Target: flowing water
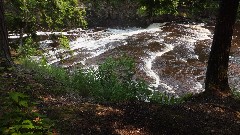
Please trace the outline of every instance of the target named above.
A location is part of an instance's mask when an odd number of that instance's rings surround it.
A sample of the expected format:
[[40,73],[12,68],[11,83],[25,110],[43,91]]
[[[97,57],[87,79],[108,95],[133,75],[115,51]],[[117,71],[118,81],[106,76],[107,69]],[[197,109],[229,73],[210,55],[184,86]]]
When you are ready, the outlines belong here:
[[[57,34],[63,34],[69,36],[71,39],[70,45],[71,47],[71,51],[60,49],[53,49],[48,46],[54,43],[53,41],[46,38],[49,36],[45,36],[45,39],[40,42],[42,48],[46,50],[45,54],[49,64],[55,65],[70,69],[82,67],[96,67],[108,57],[116,57],[126,55],[134,58],[137,63],[137,71],[136,76],[142,78],[148,82],[151,86],[160,91],[166,92],[175,95],[179,95],[190,92],[195,93],[203,91],[207,60],[212,40],[214,27],[203,24],[196,24],[160,23],[155,23],[146,28],[127,28],[123,29],[99,28],[85,30],[79,29],[72,30],[64,33],[54,33]],[[233,39],[230,60],[230,64],[229,79],[231,86],[240,89],[239,77],[240,73],[239,67],[240,65],[240,40],[238,37],[240,28],[237,24]],[[47,35],[52,34],[45,32],[38,32],[37,35]]]

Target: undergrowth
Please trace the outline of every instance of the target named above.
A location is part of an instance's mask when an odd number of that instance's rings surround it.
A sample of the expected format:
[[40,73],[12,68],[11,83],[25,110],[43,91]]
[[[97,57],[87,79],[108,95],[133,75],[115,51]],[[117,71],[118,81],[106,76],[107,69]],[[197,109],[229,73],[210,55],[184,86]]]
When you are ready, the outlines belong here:
[[22,64],[25,68],[33,70],[38,74],[36,79],[41,80],[48,78],[52,78],[56,81],[61,82],[65,87],[67,91],[62,92],[68,92],[71,90],[85,97],[94,97],[98,101],[103,101],[114,102],[132,100],[138,100],[154,102],[164,104],[174,104],[183,102],[186,97],[177,98],[173,96],[169,96],[168,94],[160,92],[155,92],[151,91],[147,83],[140,79],[135,79],[135,70],[136,68],[133,59],[126,57],[122,57],[120,58],[108,58],[104,63],[100,64],[97,69],[87,68],[89,69],[80,69],[70,74],[65,70],[61,68],[48,65],[44,60],[40,61],[39,63],[32,61],[28,59],[23,59]]
[[6,97],[2,100],[0,112],[1,110],[2,114],[1,112],[0,123],[0,134],[7,135],[22,135],[22,134],[26,135],[39,134],[39,135],[46,134],[52,134],[52,132],[53,122],[45,116],[40,114],[37,109],[36,107],[36,103],[32,102],[27,95],[24,94],[19,92],[9,92]]
[[155,91],[154,91],[150,99],[151,102],[155,102],[161,104],[171,105],[174,104],[178,104],[182,103],[191,97],[192,97],[192,93],[189,93],[184,95],[180,97],[176,97],[163,92]]

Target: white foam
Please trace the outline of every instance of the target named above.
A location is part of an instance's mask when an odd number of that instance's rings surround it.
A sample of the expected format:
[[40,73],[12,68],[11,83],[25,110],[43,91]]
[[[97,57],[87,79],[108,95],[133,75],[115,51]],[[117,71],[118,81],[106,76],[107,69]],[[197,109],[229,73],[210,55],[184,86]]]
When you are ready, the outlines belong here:
[[158,31],[161,31],[160,26],[164,25],[166,23],[155,23],[151,25],[148,28],[144,29],[137,28],[125,29],[107,29],[107,33],[108,33],[106,37],[101,38],[97,40],[95,40],[91,37],[82,37],[76,39],[78,40],[71,42],[71,49],[86,48],[90,50],[94,50],[109,43],[116,41],[119,41],[125,39],[130,36],[141,33],[146,32],[150,33]]
[[203,86],[200,82],[196,82],[195,86],[192,88],[192,91],[196,92],[194,93],[199,93],[203,91]]
[[[71,36],[75,35],[75,36],[79,34],[75,33],[74,33],[70,31],[62,32],[49,32],[37,31],[36,34],[39,35],[53,35],[51,34],[58,35],[65,35],[66,36],[71,35]],[[71,32],[71,33],[70,34],[70,32]]]
[[[79,31],[79,35],[80,37],[75,40],[70,42],[70,49],[72,50],[79,49],[83,49],[87,51],[91,56],[85,57],[85,59],[80,61],[82,62],[80,63],[85,63],[85,60],[98,56],[102,54],[110,49],[115,49],[113,48],[117,47],[117,41],[119,45],[126,45],[126,43],[124,40],[133,35],[145,32],[149,33],[153,33],[161,30],[161,26],[165,25],[167,23],[154,23],[150,25],[149,26],[149,27],[145,29],[141,28],[137,28],[119,29],[113,29],[109,28],[104,31],[100,31],[94,32],[90,29],[91,30],[84,31],[81,29],[71,30],[71,32],[78,31]],[[61,49],[61,51],[49,51],[46,55],[52,55],[51,61],[50,59],[48,64],[52,64],[68,58],[72,56],[77,55],[77,52],[72,55],[67,55],[60,59],[55,56],[57,55],[61,52],[61,53],[68,50],[65,50]],[[69,35],[68,32],[43,32],[39,31],[38,30],[37,35],[48,35],[52,34],[61,35]],[[47,43],[52,43],[51,39],[39,42],[41,43],[43,48],[44,48]],[[69,66],[74,66],[74,65],[79,63],[80,62],[75,62]],[[108,44],[115,44],[115,47],[114,45],[108,46]]]
[[[87,57],[87,59],[86,60],[100,55],[110,49],[113,49],[117,46],[111,45],[112,46],[107,46],[108,44],[113,43],[120,41],[121,41],[121,45],[126,45],[126,42],[123,40],[133,35],[145,32],[152,33],[162,30],[159,28],[167,23],[153,23],[155,24],[151,24],[148,28],[144,29],[140,28],[118,29],[108,29],[104,32],[100,33],[103,35],[101,35],[94,33],[90,33],[83,35],[82,35],[74,41],[70,42],[70,44],[71,50],[80,49],[86,49],[89,53],[90,51],[91,56]],[[55,59],[52,63],[59,61],[61,60],[59,59]],[[102,36],[99,38],[94,36]],[[67,58],[68,57],[64,57],[63,59]]]
[[159,30],[159,28],[167,24],[166,23],[166,22],[162,23],[153,23],[149,25],[146,29],[149,30]]
[[[15,39],[20,38],[20,34],[9,34],[8,37],[10,39]],[[23,34],[23,37],[27,37],[27,34]]]
[[[174,46],[183,45],[187,48],[190,53],[189,54],[187,57],[188,58],[198,59],[199,57],[200,56],[196,55],[194,50],[195,48],[195,43],[200,40],[206,40],[211,39],[212,35],[210,31],[202,26],[204,26],[204,24],[197,24],[195,25],[182,25],[188,28],[183,29],[188,33],[185,35],[181,35],[181,37],[177,37],[177,42],[172,44],[173,45],[167,45],[167,47],[162,51],[154,53],[154,52],[149,53],[150,57],[144,59],[145,64],[144,71],[148,74],[146,75],[150,77],[155,80],[154,81],[150,86],[157,88],[160,86],[164,88],[167,93],[175,93],[174,89],[173,91],[173,86],[170,86],[165,83],[161,81],[160,77],[156,74],[152,68],[152,65],[156,57],[160,57],[161,56],[165,53],[169,51],[173,50]],[[198,82],[196,82],[195,86],[193,86],[192,90],[198,92],[202,90],[203,88],[202,84]],[[178,58],[181,60],[185,62],[187,62],[187,59],[185,58]],[[166,45],[164,42],[162,43]],[[166,36],[168,35],[163,35]]]
[[212,33],[210,32],[211,31],[203,27],[205,25],[203,24],[191,25],[187,24],[189,25],[182,25],[184,26],[188,28],[189,29],[184,29],[188,32],[192,34],[190,35],[184,35],[182,38],[183,42],[185,39],[185,41],[192,42],[196,42],[198,40],[202,40],[211,39],[212,35]]
[[144,61],[145,65],[144,70],[146,72],[147,76],[148,76],[154,79],[155,80],[154,83],[150,84],[150,86],[152,86],[156,88],[160,86],[160,85],[166,89],[166,90],[170,92],[171,90],[172,92],[172,88],[173,87],[169,86],[161,81],[159,76],[153,71],[152,66],[153,63],[156,58],[156,57],[160,57],[161,56],[165,53],[170,51],[173,50],[174,47],[172,45],[168,44],[162,51],[155,52],[151,52],[150,55],[150,57],[149,58],[145,58]]

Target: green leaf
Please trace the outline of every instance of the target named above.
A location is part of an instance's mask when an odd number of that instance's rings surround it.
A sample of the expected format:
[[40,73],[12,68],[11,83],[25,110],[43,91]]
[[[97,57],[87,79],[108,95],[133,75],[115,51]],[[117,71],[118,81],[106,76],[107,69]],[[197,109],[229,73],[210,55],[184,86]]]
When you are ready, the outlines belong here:
[[[9,129],[13,132],[15,132],[19,130],[21,127],[21,125],[13,125],[13,127],[9,127]],[[15,130],[16,130],[16,131],[15,131]]]
[[16,92],[12,92],[10,93],[9,94],[9,95],[13,101],[18,102],[19,102],[19,96],[20,98],[24,98],[28,97],[28,96],[22,93]]
[[18,102],[19,98],[18,94],[15,92],[13,92],[9,94],[12,100],[16,102]]
[[26,101],[19,101],[19,105],[24,107],[28,107],[28,102]]
[[7,70],[12,71],[13,70],[12,66],[11,68],[7,68]]
[[20,122],[22,119],[22,117],[16,117],[15,120],[16,122]]
[[33,129],[34,127],[31,121],[29,120],[24,120],[22,123],[22,125],[23,123],[22,128]]

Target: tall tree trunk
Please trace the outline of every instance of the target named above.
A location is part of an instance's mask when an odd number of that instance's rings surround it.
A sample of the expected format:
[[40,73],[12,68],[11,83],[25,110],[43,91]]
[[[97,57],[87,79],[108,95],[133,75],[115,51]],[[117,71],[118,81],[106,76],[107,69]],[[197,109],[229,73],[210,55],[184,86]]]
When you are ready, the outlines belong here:
[[231,92],[228,81],[228,70],[229,56],[230,50],[233,31],[234,24],[236,20],[238,6],[239,4],[239,0],[221,0],[220,5],[219,13],[217,21],[215,28],[213,40],[207,68],[205,84],[205,93],[223,96],[229,96]]
[[5,24],[4,11],[4,6],[3,8],[4,2],[3,0],[0,0],[0,54],[4,61],[4,62],[7,66],[11,66],[12,64],[12,62],[9,48],[8,41],[8,33],[7,28]]

